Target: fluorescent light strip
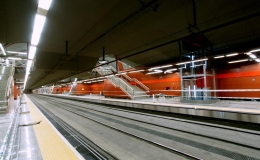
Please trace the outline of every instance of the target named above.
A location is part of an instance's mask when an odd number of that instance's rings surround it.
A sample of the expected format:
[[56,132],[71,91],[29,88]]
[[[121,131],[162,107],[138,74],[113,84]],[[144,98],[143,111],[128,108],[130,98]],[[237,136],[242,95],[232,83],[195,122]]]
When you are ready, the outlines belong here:
[[39,2],[38,7],[46,10],[50,10],[49,9],[51,5],[52,0],[39,0]]
[[0,47],[2,51],[3,54],[6,55],[5,51],[1,43],[0,42]]
[[26,72],[28,72],[29,74],[30,70],[32,64],[32,60],[28,60],[27,63]]
[[173,66],[174,65],[166,65],[164,66],[159,67],[161,68],[165,68]]
[[41,34],[41,33],[43,29],[44,24],[46,19],[46,17],[42,15],[36,14],[35,20],[34,23],[33,31],[31,40],[31,44],[36,45],[38,44]]
[[248,61],[248,59],[241,59],[243,60],[231,61],[227,63],[236,63]]
[[258,58],[253,54],[252,54],[250,55],[249,56],[253,59]]
[[[42,15],[36,14],[34,24],[33,31],[31,39],[31,44],[36,46],[35,47],[35,48],[31,48],[30,46],[30,52],[28,57],[30,58],[28,59],[33,59],[35,55],[36,52],[36,47],[39,41],[43,28],[46,18],[46,17]],[[39,8],[46,10],[46,11],[50,9],[49,8],[51,4],[52,0],[39,0],[38,7]],[[24,90],[27,82],[27,79],[29,74],[30,68],[32,64],[32,60],[28,60],[27,62],[26,75],[25,74],[24,88]]]
[[259,52],[260,50],[260,49],[255,49],[257,50],[252,50],[249,52]]
[[141,72],[145,70],[137,70],[135,71],[131,71],[127,73],[132,73]]
[[24,90],[27,82],[27,81],[29,73],[30,72],[26,72],[25,76],[24,85]]
[[151,74],[155,74],[162,73],[162,71],[158,72],[153,72],[147,73],[147,75]]
[[260,59],[253,59],[257,62],[260,62]]
[[151,70],[165,68],[173,66],[171,65],[166,65],[164,66],[154,67],[147,70]]
[[221,56],[217,56],[213,58],[215,59],[222,58],[226,57],[223,55]]
[[239,55],[237,54],[239,53],[232,53],[234,54],[229,54],[225,56],[228,57]]
[[177,63],[176,65],[188,64],[189,63],[196,62],[205,61],[209,59],[207,58],[203,58],[205,59],[199,59],[190,61]]
[[19,52],[11,51],[7,51],[7,53],[20,54],[28,54],[25,52]]
[[174,68],[173,69],[169,69],[164,72],[172,71],[176,71],[178,69]]
[[7,59],[20,60],[22,60],[22,58],[14,57],[8,57]]
[[34,59],[36,53],[36,49],[38,49],[34,46],[30,46],[29,50],[29,54],[28,58],[30,59]]

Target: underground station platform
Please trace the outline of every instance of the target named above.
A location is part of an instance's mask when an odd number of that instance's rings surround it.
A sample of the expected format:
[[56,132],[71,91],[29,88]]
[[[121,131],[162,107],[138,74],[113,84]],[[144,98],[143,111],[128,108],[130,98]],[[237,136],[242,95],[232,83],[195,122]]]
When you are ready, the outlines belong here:
[[[10,118],[9,127],[3,127],[1,131],[7,131],[7,134],[1,136],[10,137],[11,141],[1,148],[10,148],[0,155],[7,159],[100,159],[132,159],[245,159],[258,159],[260,146],[259,142],[260,138],[259,120],[260,116],[260,108],[255,106],[255,102],[243,102],[231,101],[227,102],[233,107],[213,106],[210,104],[193,104],[177,102],[173,103],[171,98],[165,98],[153,99],[152,97],[138,100],[129,100],[123,99],[107,98],[96,95],[77,96],[53,94],[24,94],[10,104],[10,114],[14,117]],[[242,108],[246,103],[249,108]]]
[[97,160],[182,160],[186,159],[205,160],[260,160],[260,16],[260,0],[215,1],[209,0],[130,0],[126,1],[114,0],[84,0],[78,1],[68,0],[64,1],[52,0],[29,0],[23,1],[3,0],[0,7],[0,160],[72,160],[76,159]]

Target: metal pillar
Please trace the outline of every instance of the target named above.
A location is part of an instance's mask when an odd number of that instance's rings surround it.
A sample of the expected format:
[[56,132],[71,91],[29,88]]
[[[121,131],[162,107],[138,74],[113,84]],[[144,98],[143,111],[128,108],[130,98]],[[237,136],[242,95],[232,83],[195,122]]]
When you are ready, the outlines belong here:
[[[207,90],[207,79],[206,76],[207,78],[206,73],[206,65],[203,65],[203,69],[204,81],[204,89]],[[204,95],[204,100],[208,99],[207,98],[207,92],[205,92]],[[205,95],[205,93],[206,93],[206,94]]]
[[180,76],[181,80],[180,78],[181,88],[181,96],[183,99],[184,94],[183,96],[183,82],[182,73],[182,69],[180,69]]
[[217,97],[216,92],[216,80],[215,73],[215,69],[213,67],[213,80],[214,94],[215,99]]

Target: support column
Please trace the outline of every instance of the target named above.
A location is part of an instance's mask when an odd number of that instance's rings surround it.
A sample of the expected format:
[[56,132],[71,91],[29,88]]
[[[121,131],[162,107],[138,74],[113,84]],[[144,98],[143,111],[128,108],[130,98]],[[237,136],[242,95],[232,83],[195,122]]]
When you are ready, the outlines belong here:
[[18,88],[17,84],[14,84],[13,88],[14,100],[17,100],[18,93],[18,89],[16,88]]
[[217,97],[216,92],[216,81],[215,72],[215,68],[213,68],[213,80],[214,94],[215,99]]
[[183,82],[182,73],[182,69],[180,69],[180,76],[181,90],[181,96],[183,99],[184,94],[183,96],[183,90],[182,92],[183,88]]
[[[207,89],[207,76],[206,76],[206,65],[203,65],[203,74],[204,74],[204,89]],[[206,95],[206,96],[204,96],[204,100],[206,100],[207,99],[207,92],[204,93],[204,95]],[[206,93],[206,94],[205,94]]]

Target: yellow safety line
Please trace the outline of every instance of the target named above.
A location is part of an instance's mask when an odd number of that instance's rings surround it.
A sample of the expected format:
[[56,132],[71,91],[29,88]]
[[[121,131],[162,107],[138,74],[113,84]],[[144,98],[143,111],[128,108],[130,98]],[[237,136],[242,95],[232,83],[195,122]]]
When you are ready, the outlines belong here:
[[34,129],[37,139],[41,152],[42,156],[44,160],[71,160],[82,159],[82,157],[73,152],[71,148],[66,143],[62,137],[60,137],[51,125],[50,123],[41,113],[26,95],[25,97],[28,108],[30,111],[31,120],[33,121],[37,121],[42,120],[41,124],[35,125],[34,124]]

